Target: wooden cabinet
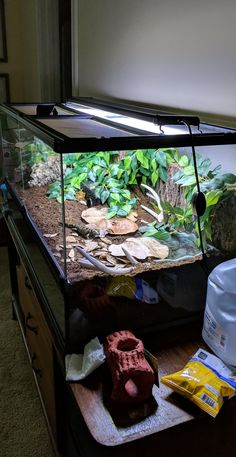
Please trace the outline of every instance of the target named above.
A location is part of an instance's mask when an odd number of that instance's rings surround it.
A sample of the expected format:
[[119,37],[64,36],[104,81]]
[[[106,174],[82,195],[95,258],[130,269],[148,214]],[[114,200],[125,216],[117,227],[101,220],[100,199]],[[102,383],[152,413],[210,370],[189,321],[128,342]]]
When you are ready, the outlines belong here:
[[56,416],[55,412],[54,383],[53,350],[51,336],[41,308],[28,276],[22,264],[17,266],[18,295],[21,309],[23,312],[23,327],[32,367],[47,416],[54,436],[56,436]]
[[[8,224],[12,231],[12,239],[9,235],[9,268],[11,276],[13,311],[19,321],[42,402],[54,441],[52,440],[56,453],[64,457],[122,457],[137,457],[141,456],[152,457],[156,450],[160,456],[172,457],[176,453],[186,457],[191,452],[191,457],[207,457],[211,455],[218,457],[229,454],[235,443],[236,410],[236,396],[224,405],[214,422],[210,416],[205,415],[185,399],[170,391],[161,384],[160,389],[155,391],[158,407],[155,415],[128,428],[119,428],[115,426],[113,420],[104,406],[100,375],[83,383],[68,383],[65,379],[64,354],[67,348],[61,344],[56,318],[47,302],[47,297],[43,288],[43,283],[39,281],[34,269],[36,261],[27,255],[26,244],[18,241],[18,235],[8,220]],[[201,322],[197,321],[169,329],[164,328],[155,333],[155,337],[146,335],[147,348],[157,356],[160,376],[181,369],[188,359],[203,343],[201,339]]]

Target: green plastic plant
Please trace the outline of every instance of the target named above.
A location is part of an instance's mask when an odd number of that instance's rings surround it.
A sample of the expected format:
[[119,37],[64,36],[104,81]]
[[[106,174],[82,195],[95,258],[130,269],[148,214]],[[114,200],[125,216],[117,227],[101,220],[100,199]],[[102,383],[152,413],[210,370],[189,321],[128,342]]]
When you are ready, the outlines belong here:
[[[93,185],[96,197],[100,199],[102,204],[107,203],[108,207],[108,219],[117,216],[126,217],[135,206],[138,199],[131,194],[134,187],[142,183],[150,185],[155,188],[159,180],[166,183],[168,179],[173,179],[175,183],[183,188],[185,203],[185,207],[174,207],[166,201],[161,202],[165,216],[163,224],[153,223],[141,229],[142,233],[148,236],[153,236],[158,239],[167,240],[172,234],[182,230],[188,233],[198,230],[191,204],[193,195],[196,191],[196,179],[193,158],[185,154],[181,154],[173,148],[155,150],[155,149],[127,151],[125,156],[119,160],[117,151],[90,153],[86,154],[80,153],[65,155],[66,172],[64,178],[64,198],[70,200],[74,200],[83,182],[90,181]],[[205,239],[211,240],[211,220],[214,207],[222,198],[226,198],[230,191],[227,184],[234,185],[236,182],[236,176],[232,174],[220,175],[221,165],[213,168],[210,160],[198,154],[196,156],[198,175],[201,191],[205,194],[207,205],[205,213],[201,218],[201,228]],[[58,202],[62,202],[61,183],[58,181],[51,184],[48,189],[48,198],[56,198]],[[168,165],[175,163],[178,170],[172,178],[168,178]],[[152,203],[156,212],[160,212],[158,208]]]
[[[165,217],[165,224],[150,224],[141,232],[148,236],[153,236],[160,239],[170,236],[178,231],[183,230],[188,233],[195,231],[198,235],[198,225],[192,209],[192,202],[193,196],[196,191],[196,179],[193,161],[193,158],[186,155],[180,155],[177,150],[172,150],[167,152],[168,156],[168,163],[177,163],[180,169],[174,174],[173,179],[177,185],[181,186],[184,190],[185,204],[184,208],[177,207],[173,207],[170,203],[162,201],[161,203]],[[200,226],[203,236],[203,242],[211,241],[211,225],[213,212],[216,204],[221,200],[226,198],[235,190],[236,182],[236,176],[230,173],[226,174],[220,174],[221,168],[221,164],[212,169],[212,165],[210,159],[203,157],[197,153],[196,159],[197,163],[198,177],[200,185],[200,190],[205,194],[206,202],[206,209],[204,214],[200,219]],[[153,204],[156,211],[159,209]],[[199,244],[199,240],[195,241]]]
[[37,164],[42,161],[47,161],[48,157],[49,157],[55,154],[52,148],[49,146],[44,142],[38,138],[35,137],[33,142],[29,143],[25,145],[21,152],[22,156],[22,160],[24,164],[29,166],[31,167],[35,164]]
[[[64,181],[64,195],[65,199],[72,200],[76,198],[76,193],[81,187],[81,182],[90,181],[94,184],[95,196],[100,199],[102,204],[107,203],[109,208],[108,213],[109,218],[116,216],[124,217],[128,215],[133,207],[136,205],[137,199],[131,195],[132,186],[142,183],[149,183],[154,187],[160,178],[164,183],[167,178],[167,157],[164,151],[160,150],[137,150],[133,151],[127,151],[126,156],[118,162],[113,161],[118,156],[118,151],[102,152],[85,154],[79,153],[71,154],[65,157],[64,162],[67,166]],[[58,202],[62,201],[60,181],[51,184],[48,189],[48,198],[56,198]]]

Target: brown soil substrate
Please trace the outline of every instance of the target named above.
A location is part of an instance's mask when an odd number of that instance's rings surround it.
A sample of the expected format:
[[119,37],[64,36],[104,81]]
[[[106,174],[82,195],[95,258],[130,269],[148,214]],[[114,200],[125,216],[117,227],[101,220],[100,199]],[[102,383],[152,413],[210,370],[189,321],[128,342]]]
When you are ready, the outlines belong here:
[[[27,210],[39,229],[61,268],[64,269],[63,245],[62,220],[62,205],[54,199],[49,200],[46,194],[47,190],[47,186],[29,188],[24,191],[23,200]],[[77,245],[67,243],[67,268],[68,280],[73,283],[87,279],[92,279],[97,276],[106,276],[103,272],[86,268],[79,264],[78,259],[83,258],[75,248],[75,255],[73,259],[68,257],[69,251]],[[149,258],[147,262],[140,261],[138,265],[133,267],[129,275],[134,276],[141,273],[164,268],[174,267],[188,263],[192,263],[202,258],[201,253],[198,256],[190,257],[186,260],[175,260],[171,261],[170,259],[159,262]],[[76,200],[65,202],[66,221],[81,222],[81,214],[87,207]],[[137,190],[136,194],[138,194],[139,203],[135,209],[138,215],[137,223],[140,227],[141,220],[145,220],[147,223],[153,221],[153,217],[140,207],[141,204],[151,207],[147,197],[144,196],[141,191]],[[124,241],[127,237],[134,236],[139,236],[139,233],[119,236],[108,234],[105,237],[113,243],[118,244]],[[76,242],[78,239],[78,244],[83,245],[85,239],[70,228],[66,228],[66,236],[71,235],[76,236]],[[130,266],[130,262],[126,265],[127,259],[122,259],[123,266]],[[102,242],[102,238],[95,241]]]

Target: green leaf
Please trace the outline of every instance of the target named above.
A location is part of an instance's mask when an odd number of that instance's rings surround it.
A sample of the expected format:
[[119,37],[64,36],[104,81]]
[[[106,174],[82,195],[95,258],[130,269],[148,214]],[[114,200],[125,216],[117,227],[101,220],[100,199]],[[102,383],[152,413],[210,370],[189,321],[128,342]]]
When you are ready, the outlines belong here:
[[152,237],[156,235],[157,234],[157,230],[155,229],[150,229],[146,230],[143,234],[145,237]]
[[184,214],[184,210],[183,209],[179,207],[175,207],[174,210],[174,214],[177,216],[183,216]]
[[144,155],[142,150],[137,150],[136,153],[137,160],[142,164],[143,163]]
[[183,171],[183,175],[186,176],[194,175],[195,172],[194,167],[193,165],[188,165],[190,166],[186,166]]
[[97,177],[95,172],[94,171],[90,171],[88,174],[88,178],[93,182],[97,181],[96,180],[96,176]]
[[180,155],[177,149],[172,149],[172,154],[174,159],[178,164],[180,156]]
[[140,171],[142,174],[143,175],[147,177],[149,177],[150,173],[150,171],[146,169],[142,166],[140,166]]
[[164,232],[158,232],[158,230],[154,237],[159,240],[161,240],[165,241],[169,239],[170,237],[170,233],[166,232],[162,231]]
[[199,177],[200,176],[206,177],[210,171],[211,163],[210,159],[205,159],[198,154],[197,157],[197,165]]
[[175,209],[173,207],[169,202],[165,201],[166,202],[162,201],[161,204],[164,211],[164,212],[168,212],[172,214],[175,214]]
[[48,198],[50,199],[57,198],[59,192],[55,190],[55,191],[50,192],[52,193],[46,193],[48,194]]
[[125,189],[121,191],[121,195],[127,199],[130,200],[130,191],[127,189]]
[[115,201],[116,202],[120,202],[120,195],[117,193],[111,193],[110,196],[111,200]]
[[79,190],[81,182],[85,180],[87,177],[87,173],[83,173],[79,175],[80,176],[75,177],[71,180],[71,184],[72,186],[78,188]]
[[221,190],[213,190],[205,194],[206,200],[207,207],[208,206],[215,205],[219,200],[223,193],[223,191]]
[[184,175],[184,170],[182,169],[178,171],[173,175],[172,179],[176,182]]
[[136,184],[137,184],[136,173],[137,172],[133,172],[131,175],[130,179],[129,179],[128,183],[133,185]]
[[157,163],[155,158],[154,157],[151,161],[151,167],[152,171],[156,171],[157,169]]
[[94,165],[94,161],[93,160],[89,160],[91,161],[88,161],[86,165],[87,165],[87,169],[89,170],[94,167],[95,169]]
[[143,168],[148,170],[149,168],[149,162],[148,158],[144,156],[143,160],[142,165]]
[[220,165],[216,166],[212,171],[211,169],[208,176],[210,177],[208,178],[212,178],[217,175],[220,171],[222,167],[223,166]]
[[128,156],[123,159],[124,165],[125,170],[130,170],[131,166],[132,157],[130,156]]
[[167,180],[167,170],[165,168],[159,167],[159,178],[164,182],[168,181]]
[[141,150],[137,150],[136,153],[137,160],[138,160],[144,169],[148,169],[149,167],[149,161],[147,157],[145,156],[143,151]]
[[122,183],[120,181],[113,178],[111,178],[107,180],[107,184],[106,182],[108,188],[110,189],[114,187],[115,188],[122,188]]
[[105,168],[107,167],[107,165],[105,161],[106,160],[104,160],[99,157],[95,157],[94,160],[94,162],[92,162],[96,165],[99,165],[100,167]]
[[50,192],[56,190],[58,191],[59,189],[60,191],[61,185],[60,181],[55,181],[54,183],[50,184],[48,188],[48,192]]
[[161,167],[165,167],[167,166],[167,162],[165,152],[161,150],[158,150],[156,154],[156,159],[159,164]]
[[64,199],[67,200],[75,200],[75,194],[72,192],[66,192],[64,195]]
[[128,215],[127,211],[124,210],[123,207],[121,208],[119,208],[117,212],[117,216],[124,217],[126,217]]
[[117,212],[117,210],[113,209],[109,209],[107,213],[107,214],[106,218],[109,219],[110,219],[115,216],[116,216]]
[[112,187],[109,189],[110,193],[120,194],[122,191],[122,189],[120,188],[114,187]]
[[184,215],[186,216],[184,217],[193,216],[193,210],[191,204],[185,211]]
[[153,171],[151,175],[151,182],[153,186],[154,188],[156,184],[158,179],[158,173],[155,171]]
[[117,177],[117,176],[119,169],[119,165],[117,164],[111,164],[109,167],[111,177]]
[[108,152],[104,152],[102,153],[104,156],[104,158],[107,165],[109,165],[110,161],[110,153]]
[[129,204],[124,205],[122,206],[122,210],[126,212],[126,214],[127,216],[130,212],[132,208],[133,207]]
[[179,165],[183,167],[187,167],[189,162],[189,157],[186,155],[182,155],[179,160],[178,163]]
[[124,170],[120,168],[119,169],[117,173],[117,177],[119,180],[124,172]]
[[105,171],[102,169],[100,169],[97,173],[97,177],[96,184],[100,184],[98,185],[102,184],[106,176],[106,171]]
[[228,174],[224,174],[223,173],[222,178],[224,182],[225,185],[225,183],[232,184],[236,183],[236,175],[235,175],[231,173],[226,173]]
[[142,178],[142,183],[145,184],[147,183],[147,177],[143,175]]
[[103,204],[104,204],[109,197],[110,196],[110,192],[107,190],[103,190],[101,193],[100,197],[102,205]]
[[133,197],[135,198],[132,198],[129,202],[129,203],[132,207],[136,205],[137,201],[137,198]]
[[184,188],[184,186],[188,186],[196,184],[196,177],[194,176],[183,176],[182,178],[175,182],[179,185],[182,185]]
[[99,199],[101,198],[101,194],[103,191],[104,190],[102,186],[97,186],[95,190],[95,197]]
[[170,234],[168,232],[162,231],[164,232],[160,232],[157,230],[147,230],[144,234],[144,236],[148,237],[152,237],[157,239],[160,240],[168,240],[170,238]]
[[135,154],[133,154],[131,164],[131,168],[134,173],[136,173],[137,169],[137,158]]

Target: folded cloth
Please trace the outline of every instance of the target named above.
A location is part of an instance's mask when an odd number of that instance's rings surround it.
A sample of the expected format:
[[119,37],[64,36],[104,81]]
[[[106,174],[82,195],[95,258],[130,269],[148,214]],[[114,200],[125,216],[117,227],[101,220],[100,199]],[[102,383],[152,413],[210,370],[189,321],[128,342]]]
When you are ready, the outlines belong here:
[[66,381],[78,381],[83,379],[91,373],[99,366],[104,362],[105,358],[103,347],[100,343],[98,338],[96,337],[86,344],[84,350],[84,354],[67,354],[65,358],[66,370]]

